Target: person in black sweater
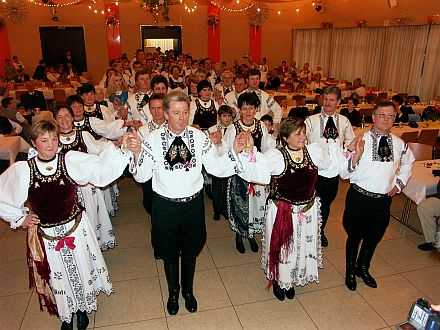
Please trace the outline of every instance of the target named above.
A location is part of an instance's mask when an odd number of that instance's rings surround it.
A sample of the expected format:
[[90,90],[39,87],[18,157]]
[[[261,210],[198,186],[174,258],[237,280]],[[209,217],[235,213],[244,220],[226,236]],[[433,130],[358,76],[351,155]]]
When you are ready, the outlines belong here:
[[395,121],[396,123],[400,122],[407,123],[409,120],[409,114],[415,114],[414,110],[409,106],[407,107],[403,105],[404,101],[403,97],[400,95],[394,95],[392,98],[392,102],[394,105],[396,109],[397,115]]
[[359,104],[358,98],[350,97],[348,98],[347,99],[347,106],[348,107],[341,109],[340,114],[343,115],[348,118],[352,126],[359,127],[361,126],[362,116],[359,111],[354,108]]

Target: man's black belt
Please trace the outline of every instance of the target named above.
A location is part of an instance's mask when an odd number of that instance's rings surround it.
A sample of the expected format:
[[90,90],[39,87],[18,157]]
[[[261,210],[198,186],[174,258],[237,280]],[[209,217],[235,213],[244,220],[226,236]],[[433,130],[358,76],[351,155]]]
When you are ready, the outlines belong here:
[[157,195],[164,199],[169,201],[181,203],[184,202],[188,202],[196,198],[202,191],[202,189],[195,194],[191,196],[183,198],[170,198],[163,196],[159,194]]
[[366,196],[373,198],[383,198],[388,197],[388,194],[383,194],[371,192],[364,189],[355,184],[353,184],[351,185],[354,190]]

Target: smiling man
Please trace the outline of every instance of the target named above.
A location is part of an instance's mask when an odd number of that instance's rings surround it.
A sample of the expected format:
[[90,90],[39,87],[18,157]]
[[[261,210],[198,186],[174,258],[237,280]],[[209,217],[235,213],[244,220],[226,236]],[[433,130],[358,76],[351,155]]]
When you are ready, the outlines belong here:
[[[349,121],[346,117],[336,113],[337,107],[340,101],[341,95],[340,89],[334,86],[330,86],[325,89],[323,93],[323,103],[321,113],[310,116],[305,120],[308,142],[309,144],[314,143],[337,143],[341,148],[350,144],[354,137],[353,129]],[[316,190],[321,202],[321,214],[322,218],[321,235],[321,243],[323,247],[328,246],[328,241],[324,233],[324,229],[328,219],[331,205],[337,194],[339,182],[339,178],[338,173],[333,170],[321,170],[318,174],[318,179],[316,183]]]
[[[348,235],[346,246],[346,276],[345,283],[349,290],[355,291],[357,286],[356,276],[360,276],[366,285],[373,288],[378,287],[376,282],[369,272],[370,263],[377,245],[383,237],[390,220],[390,206],[394,195],[402,190],[410,178],[414,156],[406,143],[398,137],[390,133],[396,114],[395,108],[391,102],[378,103],[373,112],[373,128],[362,136],[365,144],[363,154],[358,164],[353,164],[349,158],[348,163],[343,169],[342,178],[350,178],[350,188],[347,193],[343,222],[344,227]],[[361,240],[362,244],[359,253],[358,252]]]

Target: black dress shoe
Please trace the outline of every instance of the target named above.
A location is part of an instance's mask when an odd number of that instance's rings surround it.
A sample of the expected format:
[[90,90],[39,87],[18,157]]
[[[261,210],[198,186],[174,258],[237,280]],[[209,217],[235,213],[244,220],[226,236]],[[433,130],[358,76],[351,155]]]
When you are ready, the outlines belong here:
[[77,324],[78,330],[86,330],[89,324],[89,319],[87,313],[87,312],[78,311],[77,314]]
[[239,253],[244,254],[245,252],[245,247],[243,241],[241,237],[237,238],[237,236],[235,240],[236,246],[236,248]]
[[279,283],[274,283],[273,286],[273,293],[278,300],[283,301],[285,298],[285,293],[283,289],[282,290],[278,284]]
[[191,313],[193,313],[197,311],[197,301],[192,292],[190,293],[188,293],[182,294],[185,301],[185,308]]
[[377,284],[374,278],[369,274],[368,269],[362,267],[356,269],[356,276],[361,277],[364,283],[368,286],[373,288],[377,288]]
[[248,238],[250,245],[252,251],[254,252],[258,252],[259,248],[259,247],[255,239],[256,238]]
[[423,251],[429,251],[434,250],[434,247],[432,242],[428,243],[425,243],[418,245],[418,248]]
[[356,277],[354,273],[348,273],[347,271],[345,279],[345,284],[347,288],[351,291],[355,291],[357,287]]
[[73,322],[71,321],[70,323],[66,322],[62,322],[61,329],[62,330],[73,330]]
[[215,221],[219,221],[220,219],[220,215],[218,214],[214,214],[213,219]]
[[159,252],[154,251],[154,257],[157,261],[158,260],[162,259],[158,253]]
[[284,289],[285,297],[289,299],[293,299],[295,296],[295,291],[294,287],[290,287],[292,288],[285,290],[287,289]]
[[324,247],[328,247],[328,240],[324,233],[322,233],[321,236],[321,246]]
[[179,289],[175,289],[177,290],[169,290],[169,297],[167,303],[167,310],[170,316],[171,315],[175,315],[178,313],[179,309],[179,302],[178,304],[179,296]]

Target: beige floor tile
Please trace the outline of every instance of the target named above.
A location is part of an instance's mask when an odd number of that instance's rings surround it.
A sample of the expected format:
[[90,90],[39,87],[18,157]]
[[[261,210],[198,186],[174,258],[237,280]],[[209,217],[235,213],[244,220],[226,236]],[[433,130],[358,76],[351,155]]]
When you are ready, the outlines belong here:
[[378,287],[375,289],[370,288],[363,284],[358,286],[357,291],[375,310],[390,326],[403,322],[407,317],[407,315],[412,303],[423,295],[421,291],[420,291],[402,276],[399,274],[389,276],[377,279]]
[[141,185],[130,178],[125,178],[121,180],[118,180],[118,184],[120,191],[121,192],[119,198],[118,196],[118,201],[119,205],[124,205],[133,202],[137,202],[142,203],[142,192]]
[[207,244],[210,251],[215,264],[217,268],[236,265],[246,264],[260,262],[261,256],[261,245],[258,253],[253,253],[250,249],[249,243],[247,239],[243,239],[246,250],[246,254],[241,254],[236,250],[235,245],[235,239],[232,235],[231,237],[227,237],[211,239],[208,239]]
[[161,318],[165,316],[164,311],[158,278],[142,279],[118,282],[114,282],[115,293],[109,297],[102,295],[99,296],[99,308],[95,318],[95,322],[96,326],[104,326]]
[[329,218],[329,220],[325,228],[325,234],[329,242],[329,246],[322,249],[324,254],[328,251],[345,247],[345,243],[347,238],[347,235],[339,220],[334,220],[333,218]]
[[299,304],[297,299],[289,300],[287,299],[282,302],[276,300],[271,300],[247,304],[235,306],[238,317],[244,329],[257,329],[261,330],[265,329],[269,330],[278,329],[276,330],[287,329],[316,329],[316,327],[301,305]]
[[267,285],[268,283],[263,272],[260,268],[260,263],[254,263],[250,264],[222,268],[218,269],[223,282],[226,288],[233,305],[249,303],[271,299],[276,299],[273,295],[271,291],[266,290]]
[[141,223],[133,223],[118,225],[114,225],[114,229],[118,245],[122,248],[127,248],[145,246],[151,246],[151,236],[149,226],[146,222]]
[[114,282],[119,281],[158,276],[156,264],[151,247],[138,247],[136,248],[131,248],[125,249],[117,248],[105,252],[104,255],[111,277]]
[[104,330],[167,330],[168,328],[166,318],[159,318],[161,319],[156,319],[152,320],[136,322],[132,323],[127,323],[118,325],[110,326],[99,327],[95,327],[95,329]]
[[308,292],[315,291],[338,286],[344,285],[344,278],[330,262],[324,257],[323,269],[319,269],[319,283],[310,283],[302,287],[295,287],[296,293],[299,294]]
[[[40,307],[36,293],[34,292],[30,300],[22,325],[21,330],[41,329],[54,330],[60,329],[61,321],[55,316],[49,314],[46,309],[40,312]],[[94,328],[94,319],[95,313],[88,314],[89,320],[89,328]],[[76,318],[74,318],[74,328],[76,328]]]
[[9,295],[27,293],[31,292],[29,288],[29,280],[28,269],[26,260],[20,260],[16,261],[9,261],[0,263],[0,296],[5,296]]
[[[218,270],[207,270],[203,271],[198,271],[195,273],[194,284],[194,294],[198,302],[198,311],[203,311],[221,308],[231,306],[231,302],[224,286],[217,271]],[[160,279],[161,288],[163,293],[163,301],[165,308],[168,297],[168,289],[165,276],[161,276]],[[179,303],[179,314],[185,314],[189,313],[184,306],[184,300],[180,294]]]
[[26,294],[15,295],[3,297],[0,297],[0,329],[19,329],[24,315],[26,311],[29,301],[31,294],[30,292]]
[[436,253],[427,253],[418,249],[416,244],[414,244],[409,238],[402,238],[400,239],[383,241],[378,245],[376,253],[395,269],[399,272],[402,272],[414,270],[421,268],[440,265],[440,254]]
[[[197,258],[196,267],[196,271],[206,270],[211,269],[215,269],[215,265],[210,253],[206,245],[205,245],[203,249]],[[159,276],[164,276],[165,274],[162,260],[156,260],[158,271]]]
[[3,221],[0,217],[0,238],[4,235],[6,231],[10,230],[10,228],[7,222]]
[[235,233],[230,229],[229,225],[229,221],[225,220],[222,216],[220,221],[213,221],[211,217],[206,216],[206,227],[207,229],[208,239],[214,238],[225,237],[235,237]]
[[440,266],[429,268],[421,269],[401,274],[404,277],[421,291],[424,293],[424,296],[428,297],[429,300],[434,303],[440,302]]
[[26,238],[19,235],[15,236],[10,236],[6,235],[0,239],[0,262],[16,260],[26,260]]
[[410,237],[408,238],[417,245],[421,244],[426,242],[424,237],[423,234],[421,235],[416,234]]
[[170,330],[190,330],[188,329],[195,330],[241,330],[242,328],[238,319],[232,307],[226,308],[188,314],[179,315],[168,318],[168,325]]
[[[371,274],[375,277],[380,277],[387,276],[398,272],[392,267],[383,259],[376,253],[373,257],[371,264],[370,270]],[[325,257],[329,260],[331,264],[335,266],[339,273],[345,278],[345,271],[346,265],[345,267],[346,262],[345,257],[345,248],[342,249],[332,250],[325,253]],[[358,278],[359,282],[361,280]]]
[[315,324],[320,329],[359,329],[377,329],[387,326],[383,319],[378,315],[358,293],[349,291],[344,287],[338,287],[297,295],[297,298]]
[[142,199],[129,203],[121,204],[125,206],[120,208],[118,212],[117,212],[115,217],[111,218],[113,225],[117,225],[131,223],[141,223],[148,222],[149,218],[148,214],[145,210],[142,205]]

